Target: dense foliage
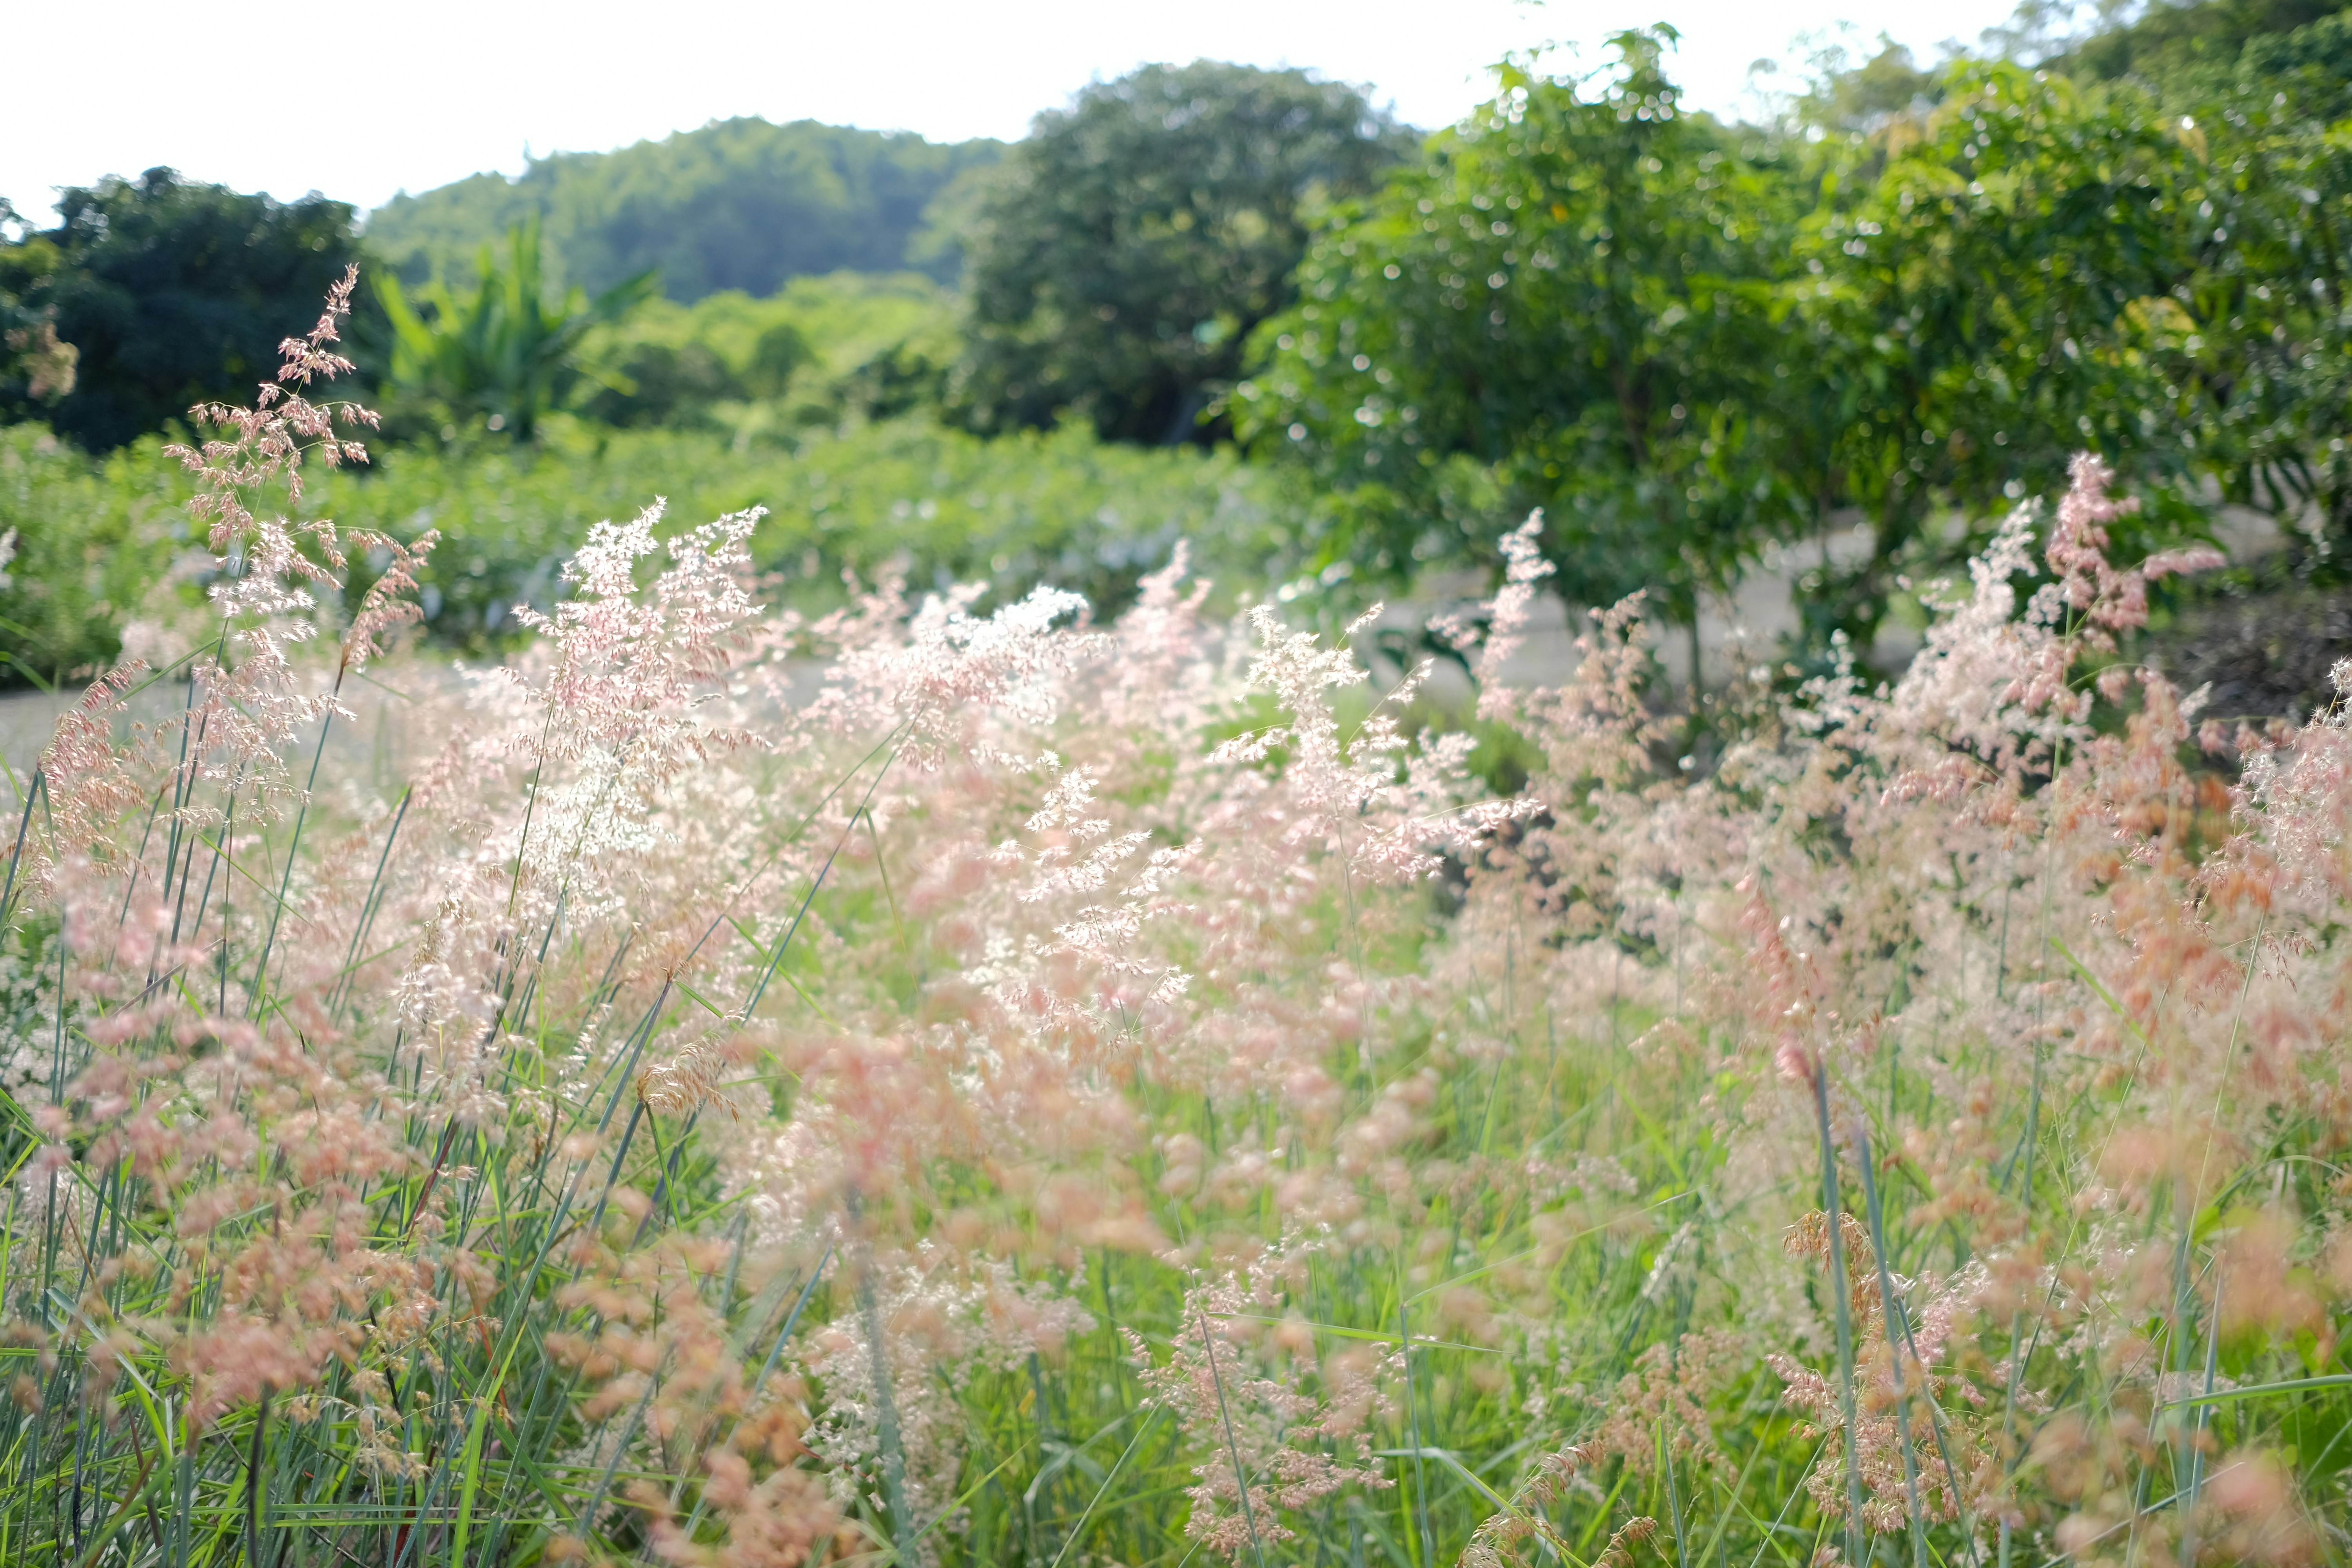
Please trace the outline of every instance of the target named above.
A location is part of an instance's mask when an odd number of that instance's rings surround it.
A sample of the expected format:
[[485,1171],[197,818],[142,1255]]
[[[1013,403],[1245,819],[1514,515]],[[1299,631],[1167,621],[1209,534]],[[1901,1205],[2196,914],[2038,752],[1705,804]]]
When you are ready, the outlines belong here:
[[[2078,76],[2105,79],[2130,78],[2158,83],[2217,68],[2226,72],[2237,64],[2250,40],[2289,35],[2339,14],[2344,7],[2328,0],[2168,0],[2126,11],[2118,8],[2101,19],[2109,22],[2046,51],[2051,62]],[[2031,4],[2020,8],[2021,20],[2058,7]]]
[[97,459],[64,446],[36,426],[0,428],[0,534],[12,531],[10,558],[0,576],[0,684],[52,687],[110,666],[119,657],[122,628],[167,574],[184,546],[186,487],[160,462],[155,443],[146,440]]
[[989,185],[971,240],[969,348],[957,393],[961,416],[981,430],[1048,425],[1065,409],[1087,419],[1107,438],[1163,443],[1208,437],[1199,416],[1239,375],[1248,334],[1288,300],[1308,221],[1324,203],[1367,192],[1406,147],[1401,133],[1353,89],[1307,76],[1202,61],[1182,68],[1153,66],[1081,91],[1068,109],[1043,113]]
[[1787,529],[1790,498],[1774,468],[1790,430],[1775,411],[1806,384],[1809,356],[1793,353],[1772,291],[1791,264],[1797,216],[1755,145],[1680,111],[1654,36],[1627,35],[1624,70],[1589,93],[1506,66],[1499,96],[1478,124],[1436,138],[1428,163],[1399,173],[1362,211],[1318,237],[1300,271],[1303,303],[1263,330],[1269,363],[1237,397],[1244,435],[1306,450],[1355,489],[1335,556],[1372,555],[1393,572],[1466,553],[1479,519],[1445,515],[1450,457],[1487,465],[1513,505],[1548,505],[1547,549],[1586,595],[1609,601],[1648,584],[1681,620],[1692,619],[1696,594],[1729,582],[1755,538]]
[[[386,210],[371,239],[448,273],[446,299],[407,310],[393,297],[362,359],[383,378],[394,437],[451,447],[536,437],[552,408],[551,452],[592,451],[610,427],[726,438],[761,465],[802,440],[879,421],[942,419],[986,433],[1077,418],[1128,442],[1241,437],[1302,473],[1306,565],[1394,585],[1457,563],[1492,568],[1500,534],[1540,506],[1545,552],[1574,602],[1648,587],[1653,613],[1690,628],[1765,558],[1799,579],[1804,658],[1921,616],[1904,584],[1953,569],[2015,496],[2053,487],[2084,444],[2126,474],[2148,504],[2125,529],[2135,550],[2200,530],[2218,493],[2284,518],[2288,544],[2263,571],[2324,593],[2352,561],[2352,347],[2345,302],[2352,25],[2252,2],[2170,7],[2063,47],[2054,70],[1977,59],[1924,71],[1897,49],[1822,79],[1777,127],[1728,127],[1683,109],[1666,30],[1624,35],[1613,67],[1565,79],[1538,58],[1504,66],[1494,101],[1412,155],[1351,89],[1287,72],[1157,67],[1087,90],[998,166],[917,142],[741,121],[609,157],[544,160],[525,181],[468,184]],[[962,294],[911,272],[795,277],[764,298],[735,289],[593,311],[566,304],[554,278],[572,240],[595,230],[594,256],[657,261],[647,233],[748,266],[774,226],[719,216],[721,186],[754,205],[794,185],[790,168],[862,213],[890,209],[893,240],[860,260],[903,261],[919,184],[931,233],[983,236]],[[0,398],[59,427],[121,366],[98,336],[85,357],[58,312],[80,268],[62,230],[0,248]],[[183,332],[172,353],[205,359],[215,392],[250,373],[238,355]],[[131,313],[180,310],[187,290],[154,273]],[[536,289],[518,244],[535,221],[551,251]],[[489,258],[459,267],[455,250],[518,218]],[[72,668],[46,631],[17,668]],[[145,428],[185,410],[148,396]],[[74,647],[104,645],[112,624],[76,632]]]
[[[2348,614],[2352,29],[2273,0],[2152,11],[2125,51],[1923,71],[1892,54],[1819,87],[1783,134],[1686,115],[1656,32],[1589,79],[1508,66],[1493,104],[1358,192],[1298,195],[1295,295],[1242,342],[1185,289],[1274,276],[1267,234],[1163,180],[1085,279],[1164,281],[1169,332],[1120,347],[1098,310],[1032,319],[1025,344],[1213,394],[1274,463],[1061,424],[986,437],[956,426],[957,300],[921,275],[839,274],[601,310],[540,282],[532,229],[390,319],[394,429],[328,395],[350,275],[254,406],[199,406],[205,443],[91,452],[32,424],[0,429],[0,674],[47,685],[107,668],[26,769],[0,770],[17,816],[0,883],[0,1555],[43,1568],[1087,1568],[1761,1567],[2315,1568],[2352,1560],[2352,660],[2325,669]],[[1668,692],[1645,633],[1802,539],[1809,646]],[[56,289],[83,261],[58,234],[0,248],[1,396],[58,409],[81,369]],[[2282,510],[2291,595],[2163,604],[2214,552],[2153,548],[2221,493]],[[1314,584],[1468,560],[1500,569],[1496,591],[1406,627]],[[1149,72],[1073,108],[1129,151],[1209,115]],[[1549,587],[1605,600],[1552,685],[1521,658]],[[2337,696],[2304,721],[2236,722],[2286,666]],[[1898,604],[1926,625],[1906,668],[1864,672],[1853,641]],[[2168,612],[2218,628],[2179,680],[2139,663]]]
[[756,300],[734,290],[709,296],[690,306],[653,300],[592,340],[584,357],[602,386],[583,410],[591,418],[617,426],[721,428],[755,437],[937,409],[945,380],[961,350],[956,297],[920,273],[840,273],[794,279],[772,296]]
[[2187,410],[2231,497],[2305,520],[2315,551],[2342,559],[2352,547],[2352,458],[2344,442],[2352,411],[2352,151],[2342,128],[2352,112],[2352,17],[2340,13],[2293,32],[2251,37],[2234,60],[2181,70],[2148,86],[2204,153],[2200,187],[2183,194],[2196,266],[2179,297],[2183,313],[2167,320],[2161,363],[2168,377],[2194,393]]
[[[118,178],[61,193],[58,226],[0,249],[0,416],[37,411],[58,433],[103,452],[184,416],[198,401],[244,396],[268,374],[270,345],[306,324],[325,288],[356,256],[351,205],[313,195],[288,204],[184,179],[159,167],[133,180]],[[74,350],[67,366],[55,357],[59,342]]]
[[[1186,534],[1202,540],[1194,556],[1235,591],[1261,584],[1287,555],[1286,493],[1276,477],[1224,453],[1144,450],[1100,443],[1079,428],[991,440],[913,417],[836,430],[824,426],[740,441],[727,429],[598,430],[567,423],[561,437],[520,447],[500,438],[380,447],[366,468],[313,476],[296,513],[407,539],[437,529],[443,546],[417,569],[425,629],[444,647],[476,657],[510,643],[524,608],[550,611],[564,591],[561,568],[595,523],[659,493],[697,512],[768,509],[748,545],[775,595],[813,612],[840,601],[845,570],[868,583],[898,570],[917,583],[1059,581],[1116,607]],[[128,620],[198,594],[210,578],[188,510],[192,489],[149,440],[98,461],[23,426],[0,432],[0,531],[15,530],[17,556],[0,583],[0,682],[61,683],[110,664]],[[374,574],[362,558],[360,587]]]
[[[485,174],[414,196],[404,194],[368,216],[368,244],[410,282],[441,275],[461,279],[480,248],[527,220],[538,219],[546,234],[552,280],[599,293],[648,268],[658,273],[667,297],[687,303],[728,289],[765,296],[796,277],[848,269],[884,272],[911,268],[952,282],[962,262],[953,218],[965,196],[959,182],[996,162],[1002,146],[987,139],[940,146],[912,135],[741,117],[610,153],[560,153],[534,159],[518,179]],[[932,223],[934,203],[948,221]]]
[[[16,419],[47,409],[73,390],[79,351],[57,336],[54,310],[35,299],[61,264],[62,257],[53,238],[41,235],[0,244],[0,416]],[[0,238],[27,226],[5,197],[0,197]]]
[[2085,444],[2134,477],[2158,532],[2196,527],[2209,488],[2291,516],[2310,507],[2329,539],[2312,558],[2342,558],[2347,476],[2343,291],[2347,153],[2337,132],[2352,29],[2332,17],[2291,34],[2248,38],[2225,68],[2084,84],[2007,62],[1962,60],[1930,77],[1891,53],[1822,87],[1801,106],[1829,136],[1732,132],[1682,113],[1654,33],[1624,36],[1617,67],[1583,79],[1550,77],[1534,61],[1506,68],[1499,96],[1366,203],[1338,214],[1302,264],[1300,304],[1259,330],[1260,364],[1233,403],[1241,433],[1263,449],[1300,455],[1333,490],[1318,519],[1323,555],[1406,575],[1431,560],[1492,559],[1493,540],[1530,505],[1546,508],[1545,546],[1573,597],[1597,602],[1647,583],[1682,621],[1769,545],[1864,524],[1871,547],[1844,567],[1824,561],[1808,586],[1815,647],[1834,628],[1868,639],[1903,574],[1954,560],[1937,519],[1956,511],[1978,542],[2011,497],[2053,485]]
[[544,416],[573,404],[585,381],[576,362],[584,340],[598,326],[618,321],[654,292],[656,277],[648,271],[615,285],[592,300],[576,286],[557,299],[543,280],[540,228],[534,219],[512,231],[501,263],[486,245],[478,254],[472,286],[460,293],[438,279],[423,286],[415,306],[396,279],[383,279],[377,289],[392,336],[387,379],[395,396],[428,426],[445,420],[448,437],[475,426],[523,441],[535,437]]

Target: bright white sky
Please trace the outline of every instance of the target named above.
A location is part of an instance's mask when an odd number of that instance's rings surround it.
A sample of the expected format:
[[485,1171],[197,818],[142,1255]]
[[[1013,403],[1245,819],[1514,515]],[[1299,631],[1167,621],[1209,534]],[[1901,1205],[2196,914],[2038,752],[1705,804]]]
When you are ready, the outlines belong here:
[[1486,97],[1484,68],[1507,51],[1566,41],[1597,62],[1609,32],[1664,18],[1685,34],[1675,70],[1697,106],[1734,113],[1746,105],[1752,61],[1802,62],[1801,37],[1851,25],[1858,45],[1885,31],[1929,61],[1947,38],[1967,41],[2009,16],[2015,0],[571,0],[566,4],[445,0],[288,9],[191,6],[183,0],[50,3],[12,8],[0,188],[26,216],[47,221],[56,188],[167,163],[192,176],[291,198],[314,188],[365,207],[488,169],[519,173],[530,150],[605,150],[740,114],[916,131],[935,140],[1021,136],[1033,113],[1143,62],[1213,58],[1265,66],[1299,66],[1370,88],[1411,124],[1447,124]]

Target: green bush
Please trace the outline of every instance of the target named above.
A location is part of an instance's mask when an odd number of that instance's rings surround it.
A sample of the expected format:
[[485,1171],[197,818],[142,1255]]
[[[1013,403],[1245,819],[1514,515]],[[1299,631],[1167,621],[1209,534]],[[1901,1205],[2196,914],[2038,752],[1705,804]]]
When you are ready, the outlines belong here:
[[411,428],[421,416],[426,429],[439,426],[447,440],[477,426],[519,441],[532,437],[546,414],[576,406],[586,384],[578,363],[583,342],[598,325],[617,321],[653,295],[656,279],[647,271],[593,297],[574,286],[558,297],[544,283],[539,227],[533,220],[509,232],[503,266],[486,244],[479,252],[476,282],[466,291],[453,291],[438,279],[419,289],[419,310],[394,277],[380,275],[374,288],[391,329],[388,392],[397,427]]
[[[1279,479],[1227,454],[1105,446],[1079,427],[987,440],[914,418],[868,425],[784,444],[704,430],[605,430],[567,420],[546,444],[383,447],[364,468],[318,474],[305,493],[303,512],[407,539],[436,528],[444,538],[421,583],[426,637],[457,651],[484,653],[515,632],[516,605],[548,605],[562,595],[561,568],[596,521],[628,516],[664,495],[681,518],[767,507],[753,545],[766,598],[814,607],[839,601],[843,570],[870,578],[902,561],[917,588],[977,579],[1063,584],[1112,607],[1185,536],[1196,541],[1196,557],[1228,582],[1255,578],[1283,553]],[[103,663],[117,650],[123,621],[193,541],[184,510],[188,482],[152,438],[100,463],[62,447],[32,426],[0,431],[0,527],[18,530],[21,554],[0,600],[0,646],[7,679],[55,680]]]
[[53,685],[108,665],[119,651],[121,626],[140,599],[164,576],[187,527],[184,503],[190,491],[178,470],[150,439],[99,460],[64,447],[47,429],[30,425],[0,428],[0,529],[14,533],[15,554],[0,582],[0,682]]
[[835,426],[846,419],[888,418],[938,405],[948,371],[963,351],[953,296],[918,273],[844,274],[793,279],[773,296],[759,299],[733,290],[705,297],[689,306],[656,298],[593,336],[583,358],[607,388],[585,405],[588,416],[615,426],[698,426],[751,433]]

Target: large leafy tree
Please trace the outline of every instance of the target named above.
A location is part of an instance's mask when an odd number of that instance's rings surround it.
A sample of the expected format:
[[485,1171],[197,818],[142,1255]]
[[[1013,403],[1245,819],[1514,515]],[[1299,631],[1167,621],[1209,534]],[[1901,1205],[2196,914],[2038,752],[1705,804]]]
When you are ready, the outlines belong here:
[[1289,277],[1306,247],[1308,225],[1321,203],[1367,193],[1409,144],[1355,89],[1307,76],[1203,61],[1184,67],[1152,66],[1081,92],[1069,109],[1039,116],[1031,136],[1013,149],[984,204],[969,251],[970,348],[955,390],[964,418],[982,430],[1048,425],[1066,410],[1086,416],[1104,437],[1150,443],[1208,438],[1216,427],[1200,417],[1238,376],[1248,334],[1291,300]]
[[1527,507],[1545,507],[1544,545],[1570,595],[1593,602],[1643,585],[1684,625],[1768,542],[1864,522],[1872,544],[1858,562],[1830,559],[1804,584],[1814,637],[1841,629],[1868,642],[1903,572],[1951,552],[1944,520],[1984,521],[2063,481],[2067,458],[2088,446],[2153,489],[2152,525],[2182,525],[2214,456],[2163,345],[2196,334],[2202,144],[2134,89],[2094,90],[2004,62],[1960,62],[1930,85],[1888,68],[1886,89],[1843,105],[1835,136],[1774,140],[1683,115],[1662,68],[1664,31],[1622,35],[1615,70],[1577,82],[1507,67],[1495,101],[1313,246],[1297,308],[1260,331],[1261,368],[1239,390],[1240,427],[1259,445],[1300,452],[1332,482],[1320,552],[1402,574],[1423,561],[1470,558]]
[[357,255],[351,205],[313,195],[290,204],[182,178],[170,169],[156,167],[134,181],[115,178],[62,194],[58,227],[24,239],[0,271],[24,275],[20,309],[32,318],[26,346],[38,350],[48,333],[75,351],[70,390],[40,401],[55,429],[94,450],[112,449],[184,416],[199,401],[242,400],[273,372],[276,344],[316,318],[318,299]]
[[2217,480],[2223,495],[2299,521],[2304,569],[2336,572],[2352,542],[2352,144],[2341,128],[2352,102],[2352,19],[2291,0],[2157,7],[2131,25],[2076,43],[2059,63],[2077,77],[2002,62],[1962,62],[1937,84],[1936,107],[1886,127],[1848,163],[1871,174],[1824,206],[1809,247],[1831,281],[1807,312],[1818,330],[1812,363],[1832,378],[1843,399],[1829,487],[1867,512],[1878,543],[1872,559],[1814,601],[1822,621],[1866,627],[1883,605],[1895,565],[1938,506],[1986,517],[2010,494],[2053,489],[2073,450],[2094,447],[2130,475],[2156,531],[2192,524]]
[[[1694,626],[1699,596],[1732,582],[1745,555],[1802,520],[1779,465],[1786,362],[1776,287],[1790,259],[1801,191],[1759,142],[1685,112],[1661,63],[1670,29],[1621,34],[1617,67],[1583,79],[1548,77],[1531,60],[1502,67],[1497,98],[1462,127],[1432,140],[1424,163],[1399,172],[1378,196],[1318,236],[1301,270],[1301,303],[1259,330],[1261,366],[1234,403],[1245,437],[1303,453],[1339,490],[1320,548],[1325,555],[1401,574],[1425,561],[1478,555],[1504,521],[1533,505],[1547,509],[1542,542],[1570,594],[1592,602],[1654,586],[1671,618]],[[1466,464],[1492,479],[1486,488],[1460,483]]]
[[2226,36],[2208,38],[2208,51],[2147,82],[2201,156],[2198,186],[2185,193],[2179,217],[2196,264],[2158,345],[2158,363],[2180,402],[2179,416],[2199,433],[2204,456],[2230,497],[2300,521],[2309,534],[2305,566],[2337,575],[2352,559],[2352,140],[2344,123],[2352,111],[2352,14],[2339,14],[2289,31],[2253,35],[2229,58]]
[[[2342,11],[2342,0],[2158,0],[2155,4],[2128,7],[2099,7],[2103,16],[2121,19],[2063,43],[2042,65],[2057,67],[2077,79],[2112,79],[2129,77],[2150,82],[2212,68],[2230,68],[2251,38],[2289,34]],[[2020,20],[2067,15],[2053,0],[2029,0],[2020,7]],[[2030,25],[2011,34],[2016,44],[2029,43],[2034,30]]]

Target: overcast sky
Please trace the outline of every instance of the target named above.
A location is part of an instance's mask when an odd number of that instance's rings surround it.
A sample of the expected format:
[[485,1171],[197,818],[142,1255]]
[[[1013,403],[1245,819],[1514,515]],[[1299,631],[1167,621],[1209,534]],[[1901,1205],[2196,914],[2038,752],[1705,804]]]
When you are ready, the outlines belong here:
[[804,0],[535,4],[446,0],[300,8],[209,7],[138,0],[29,0],[11,9],[0,189],[24,214],[47,220],[56,188],[167,163],[192,176],[291,198],[313,188],[367,207],[484,170],[520,173],[526,152],[609,149],[740,114],[915,131],[936,140],[1022,135],[1033,113],[1143,62],[1213,58],[1265,66],[1298,66],[1369,87],[1407,121],[1428,128],[1452,121],[1484,97],[1485,68],[1506,52],[1559,42],[1597,61],[1609,32],[1663,18],[1685,35],[1674,69],[1698,106],[1735,113],[1746,105],[1750,64],[1763,58],[1800,66],[1807,52],[1798,37],[1849,25],[1863,44],[1885,30],[1925,59],[2007,17],[2015,0],[1189,0],[1181,5],[1110,0]]

